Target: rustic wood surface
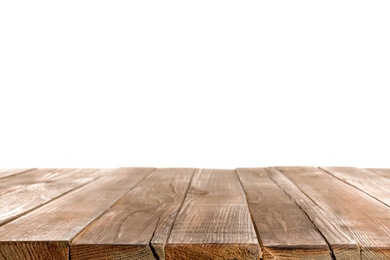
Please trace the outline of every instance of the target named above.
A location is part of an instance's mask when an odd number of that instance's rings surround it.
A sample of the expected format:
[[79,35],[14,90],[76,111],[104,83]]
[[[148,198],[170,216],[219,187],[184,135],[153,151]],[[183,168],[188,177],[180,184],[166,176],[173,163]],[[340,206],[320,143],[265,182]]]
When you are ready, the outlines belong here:
[[323,169],[332,175],[349,184],[357,188],[378,200],[383,202],[388,206],[390,206],[390,179],[372,172],[352,167],[323,167]]
[[7,178],[3,179],[0,185],[0,224],[3,224],[37,207],[42,205],[59,196],[60,196],[97,178],[100,171],[91,169],[85,169],[81,170],[75,169],[74,170],[68,169],[67,170],[45,169],[39,170],[37,169],[24,174],[14,175]]
[[0,169],[0,178],[2,178],[13,175],[25,172],[30,170],[34,170],[32,169],[8,169],[2,168],[4,169]]
[[390,178],[390,169],[382,168],[368,168],[364,170],[368,171],[378,174],[387,178]]
[[244,188],[253,220],[261,240],[263,248],[263,257],[272,259],[273,256],[278,259],[283,258],[296,259],[300,259],[304,256],[308,259],[331,259],[331,252],[325,240],[306,214],[270,177],[267,169],[237,169],[238,174]]
[[166,249],[166,255],[167,259],[257,259],[260,255],[260,250],[255,230],[252,223],[244,192],[241,186],[237,175],[234,170],[217,170],[204,169],[196,171],[194,176],[186,198],[176,220],[171,232]]
[[390,259],[390,208],[372,197],[326,172],[320,169],[312,167],[298,167],[294,168],[279,168],[290,180],[319,206],[332,222],[347,233],[351,238],[357,242],[360,248],[361,259]]
[[359,169],[351,167],[272,167],[268,168],[243,168],[232,170],[174,168],[64,169],[0,169],[0,259],[204,259],[390,259],[390,169]]
[[274,168],[269,168],[270,177],[298,204],[316,226],[328,243],[331,249],[333,254],[336,259],[360,259],[360,249],[358,245],[344,230],[340,228],[338,224],[332,221],[332,217],[315,203],[283,174]]
[[59,175],[64,175],[65,172],[70,171],[70,169],[50,169],[35,169],[26,171],[22,171],[23,174],[10,175],[6,178],[2,179],[0,183],[0,195],[10,191],[20,189],[29,185],[44,182],[48,180],[50,176],[58,174]]
[[72,259],[108,259],[107,254],[113,250],[115,252],[110,259],[133,258],[137,255],[144,255],[145,259],[153,259],[155,254],[164,259],[164,248],[177,213],[184,199],[191,180],[194,169],[158,169],[149,175],[133,189],[124,196],[111,208],[102,216],[76,238],[71,245],[71,255]]
[[41,259],[35,257],[41,255],[49,255],[53,259],[64,259],[63,256],[69,257],[69,250],[67,246],[68,242],[81,232],[84,228],[101,215],[119,199],[147,175],[152,169],[118,169],[92,182],[64,195],[50,202],[35,210],[30,212],[11,222],[0,227],[0,257],[7,259]]

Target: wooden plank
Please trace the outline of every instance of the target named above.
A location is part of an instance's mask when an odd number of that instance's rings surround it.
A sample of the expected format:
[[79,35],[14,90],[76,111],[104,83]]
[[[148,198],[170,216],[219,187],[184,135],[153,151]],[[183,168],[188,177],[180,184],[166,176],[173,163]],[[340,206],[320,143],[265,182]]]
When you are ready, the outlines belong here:
[[335,177],[357,188],[389,206],[390,206],[390,179],[372,172],[352,167],[320,167],[324,170]]
[[114,206],[79,235],[71,244],[71,259],[153,259],[156,254],[159,259],[165,259],[165,255],[164,248],[178,211],[184,199],[192,177],[194,169],[158,169],[149,175],[133,189],[120,199]]
[[2,189],[3,193],[0,193],[0,226],[24,214],[25,213],[42,205],[68,192],[94,180],[101,174],[102,170],[92,169],[39,169],[12,176],[3,180],[0,186]]
[[193,179],[185,200],[176,220],[170,235],[166,249],[166,259],[258,259],[260,256],[260,248],[254,228],[251,219],[246,201],[245,195],[234,170],[218,170],[202,169],[195,172]]
[[384,168],[367,168],[364,170],[369,171],[375,173],[387,178],[390,178],[390,169]]
[[317,168],[311,167],[298,167],[296,168],[278,168],[300,189],[323,210],[327,217],[350,237],[358,243],[361,251],[361,259],[390,259],[390,208],[357,189],[334,177]]
[[20,188],[28,185],[31,184],[37,183],[46,180],[43,177],[47,174],[53,171],[61,171],[58,169],[32,169],[34,170],[23,171],[19,174],[13,175],[8,176],[8,177],[1,180],[0,183],[0,195]]
[[0,195],[14,190],[19,190],[24,188],[30,185],[39,183],[48,182],[52,182],[60,180],[72,180],[73,178],[88,177],[93,176],[98,176],[99,171],[96,169],[60,169],[45,168],[41,169],[36,169],[27,171],[20,174],[14,175],[1,180],[0,185]]
[[269,259],[331,259],[331,252],[326,242],[315,226],[308,217],[302,210],[269,176],[269,172],[264,168],[259,168],[255,169],[236,169],[244,189],[255,226],[258,232],[262,245],[263,259]]
[[0,228],[0,259],[42,259],[42,256],[47,259],[69,259],[69,242],[83,230],[88,225],[102,214],[127,192],[150,173],[154,169],[146,168],[123,168],[110,171],[109,174],[105,174],[100,178],[78,189],[68,193],[13,221],[1,227]]
[[3,168],[5,169],[0,169],[0,179],[3,178],[17,174],[32,170],[34,170],[30,168],[20,169],[11,169]]
[[343,230],[340,227],[337,223],[333,223],[333,219],[329,217],[326,211],[325,211],[316,204],[283,174],[275,168],[269,168],[270,176],[277,184],[279,186],[296,202],[308,216],[328,242],[336,259],[360,259],[360,250],[358,244]]

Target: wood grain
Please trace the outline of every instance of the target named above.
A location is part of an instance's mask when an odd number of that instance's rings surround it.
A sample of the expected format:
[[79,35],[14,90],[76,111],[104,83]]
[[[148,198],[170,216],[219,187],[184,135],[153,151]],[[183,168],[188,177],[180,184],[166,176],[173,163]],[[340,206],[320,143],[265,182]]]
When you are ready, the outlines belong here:
[[390,178],[390,169],[382,168],[366,168],[368,169],[364,169],[364,170],[372,172],[380,175],[387,178]]
[[98,177],[98,171],[91,169],[80,170],[70,169],[55,170],[51,169],[45,169],[41,170],[35,170],[8,177],[1,182],[0,186],[3,193],[0,193],[0,226],[20,216],[25,213],[46,203],[72,190],[92,181]]
[[390,208],[357,189],[334,177],[317,168],[311,167],[299,167],[295,168],[279,168],[286,176],[314,202],[323,210],[329,219],[349,236],[358,243],[361,251],[361,259],[390,259]]
[[357,188],[373,197],[382,202],[388,206],[390,206],[390,179],[372,172],[352,167],[320,167],[325,171],[339,179]]
[[[268,168],[271,177],[286,193],[303,210],[325,238],[329,245],[336,259],[360,259],[360,249],[358,245],[337,223],[333,223],[333,218],[328,215],[326,211],[325,211],[316,204],[281,172],[274,168]],[[251,169],[255,171],[257,169]]]
[[34,170],[30,168],[20,169],[9,169],[3,168],[5,169],[0,169],[0,179],[3,178],[17,174],[25,172],[30,170]]
[[124,168],[116,169],[34,169],[23,172],[24,169],[0,171],[7,174],[0,178],[0,259],[203,259],[306,259],[390,259],[390,209],[389,205],[390,169],[358,169],[350,167],[278,167],[242,169],[237,170]]
[[325,240],[308,217],[302,210],[269,176],[269,172],[265,168],[251,169],[236,169],[244,189],[255,226],[262,243],[263,259],[331,259],[331,252]]
[[164,248],[178,211],[184,199],[192,177],[194,169],[158,169],[149,175],[133,189],[124,196],[108,211],[85,230],[72,242],[71,249],[71,259],[154,259],[155,255],[160,259],[165,259],[165,255]]
[[6,178],[2,179],[0,182],[0,195],[11,191],[14,190],[22,188],[28,185],[46,181],[49,178],[45,178],[46,175],[50,176],[51,172],[57,172],[61,174],[67,171],[68,170],[60,169],[52,169],[46,168],[48,169],[35,169],[26,171],[22,171],[21,173],[15,175],[11,175]]
[[69,259],[68,256],[68,246],[66,242],[44,241],[46,242],[38,241],[27,241],[29,242],[18,241],[17,243],[13,242],[1,242],[1,246],[5,248],[0,248],[0,259],[14,260],[23,259],[39,259],[44,260],[48,259],[57,260]]
[[19,190],[33,184],[48,182],[53,183],[51,182],[71,180],[74,178],[97,177],[104,173],[107,169],[90,169],[86,168],[80,169],[73,169],[69,168],[63,169],[42,168],[40,169],[35,169],[24,172],[16,175],[10,176],[1,180],[0,185],[0,195],[14,190]]
[[[50,256],[45,259],[69,259],[69,248],[68,243],[84,229],[89,224],[100,216],[106,211],[119,199],[150,173],[154,169],[146,168],[123,168],[109,171],[100,178],[90,183],[70,192],[11,222],[1,227],[0,228],[0,253],[1,259],[43,259],[39,256]],[[52,246],[55,246],[55,251],[50,250]]]
[[195,172],[193,179],[185,200],[172,229],[166,248],[166,259],[258,259],[260,256],[260,248],[254,228],[251,219],[246,201],[245,195],[234,170],[220,170],[202,169]]

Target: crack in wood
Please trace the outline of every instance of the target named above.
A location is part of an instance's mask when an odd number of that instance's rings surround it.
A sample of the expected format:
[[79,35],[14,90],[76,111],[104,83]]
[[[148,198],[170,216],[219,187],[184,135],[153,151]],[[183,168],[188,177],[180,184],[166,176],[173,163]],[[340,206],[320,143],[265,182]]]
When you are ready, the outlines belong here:
[[[255,222],[253,218],[253,214],[251,209],[249,205],[248,197],[245,195],[246,203],[247,207],[249,211],[252,223],[258,240],[259,245],[261,250],[260,249],[259,255],[260,259],[263,259],[263,251],[265,251],[265,249],[262,242],[258,229],[256,227]],[[238,173],[237,174],[237,170],[235,170],[235,172],[236,174],[242,189],[244,193],[245,194],[244,188],[242,182]]]
[[155,235],[156,230],[158,227],[158,225],[160,221],[161,217],[158,218],[158,219],[155,227],[150,240],[149,242],[149,246],[151,251],[153,255],[156,260],[159,260],[159,256],[158,256],[156,248],[154,248],[154,244],[153,246],[152,241]]
[[[325,241],[330,251],[331,258],[335,260],[336,260],[336,257],[334,253],[333,249],[331,245],[325,236],[317,226],[312,219],[302,207],[298,204],[296,200],[289,195],[286,190],[277,183],[272,177],[272,175],[270,175],[270,179],[281,189],[282,189],[287,196],[298,206],[307,217]],[[298,189],[300,188],[298,187],[297,187]],[[267,170],[268,172],[268,169]]]

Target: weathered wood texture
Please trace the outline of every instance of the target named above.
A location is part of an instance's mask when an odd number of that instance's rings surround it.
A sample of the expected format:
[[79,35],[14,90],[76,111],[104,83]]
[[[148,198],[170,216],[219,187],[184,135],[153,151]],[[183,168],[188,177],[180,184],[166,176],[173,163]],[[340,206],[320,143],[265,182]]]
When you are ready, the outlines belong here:
[[352,167],[322,167],[322,169],[339,179],[357,188],[380,201],[384,203],[388,206],[390,206],[390,179],[372,172]]
[[125,195],[108,211],[91,225],[74,240],[71,246],[71,259],[152,259],[156,256],[160,259],[164,259],[165,255],[164,248],[178,211],[184,199],[191,180],[194,169],[158,169],[149,175],[133,189]]
[[390,178],[390,169],[382,168],[366,168],[368,169],[364,169],[364,170],[372,172],[378,174],[387,178]]
[[36,169],[25,171],[15,175],[11,175],[6,178],[0,180],[0,195],[11,191],[19,189],[32,184],[43,182],[49,179],[45,176],[49,176],[53,173],[63,174],[69,170],[63,169],[50,169]]
[[244,189],[255,226],[257,230],[262,243],[264,259],[331,259],[331,252],[326,242],[315,226],[306,214],[302,210],[269,176],[269,172],[263,168],[257,169],[236,169]]
[[69,168],[65,169],[60,169],[42,168],[40,169],[34,169],[30,170],[5,178],[0,181],[0,195],[4,193],[9,192],[14,190],[18,190],[22,189],[27,186],[39,183],[49,182],[66,181],[70,181],[74,178],[97,177],[103,174],[109,169],[90,169],[86,168],[82,169],[73,169]]
[[320,169],[312,167],[298,167],[294,168],[278,168],[300,189],[315,203],[321,208],[334,225],[336,225],[348,235],[351,239],[356,241],[359,245],[361,253],[361,259],[390,259],[390,208],[382,203],[359,190],[327,173]]
[[255,231],[252,223],[245,196],[236,174],[234,170],[214,170],[204,169],[195,171],[193,179],[185,200],[176,220],[170,235],[166,249],[166,259],[257,259],[260,255],[260,249]]
[[304,193],[292,182],[288,178],[275,168],[269,168],[270,176],[275,182],[279,186],[286,192],[307,215],[326,239],[331,248],[336,259],[360,259],[360,249],[357,243],[342,229],[338,223],[334,223],[332,216],[327,213],[328,212],[320,207]]
[[0,179],[6,177],[17,174],[22,173],[33,169],[0,169]]
[[41,256],[48,256],[47,259],[69,259],[69,241],[81,232],[86,226],[99,217],[127,192],[131,189],[150,173],[154,169],[128,169],[124,168],[111,171],[95,181],[92,182],[68,193],[11,222],[0,227],[0,259],[42,259]]
[[74,189],[92,181],[99,176],[99,171],[91,169],[57,169],[46,169],[38,170],[39,169],[11,176],[2,180],[0,184],[0,225],[10,221],[25,213],[50,201]]
[[357,169],[350,167],[278,167],[274,168],[256,168],[235,170],[126,168],[112,169],[8,169],[0,172],[0,259],[175,259],[265,259],[390,259],[390,210],[389,203],[390,169]]

